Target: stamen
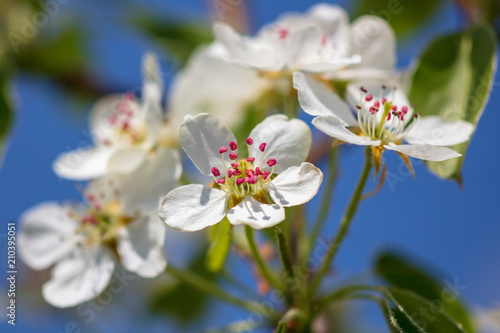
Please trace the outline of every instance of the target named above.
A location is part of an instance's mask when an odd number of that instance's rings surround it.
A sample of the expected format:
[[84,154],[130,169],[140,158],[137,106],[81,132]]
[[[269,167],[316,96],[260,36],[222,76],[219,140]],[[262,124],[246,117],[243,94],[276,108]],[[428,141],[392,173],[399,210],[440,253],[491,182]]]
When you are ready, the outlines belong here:
[[250,137],[246,139],[247,144],[249,145],[253,145],[254,142],[252,138],[251,139]]
[[237,149],[238,147],[236,142],[230,142],[230,143],[229,145],[231,150],[233,150],[233,151]]
[[232,177],[233,173],[231,170],[228,170],[227,173],[227,177],[230,178]]
[[217,179],[217,183],[220,184],[221,184],[225,183],[225,179]]
[[265,172],[264,173],[262,177],[265,181],[267,178],[270,174],[271,173],[267,171]]
[[369,102],[370,101],[373,99],[373,95],[369,94],[365,97],[365,100]]
[[254,162],[255,160],[255,158],[253,157],[249,157],[245,160],[248,162]]
[[211,170],[212,174],[216,177],[220,176],[220,170],[216,167],[212,167]]
[[236,179],[236,185],[238,185],[238,186],[245,182],[245,178],[238,178],[240,179]]
[[236,169],[238,169],[240,165],[237,163],[231,163],[231,166]]
[[261,152],[265,152],[264,151],[267,145],[267,143],[264,143],[260,144],[259,148]]
[[367,93],[367,90],[363,87],[361,87],[360,90],[365,93]]
[[229,154],[229,158],[232,160],[234,160],[238,158],[238,157],[237,153],[232,152]]
[[228,148],[226,146],[222,146],[219,150],[219,153],[222,154],[228,151]]
[[277,162],[276,159],[272,158],[271,158],[267,161],[267,165],[270,167],[274,166],[274,164],[275,166]]

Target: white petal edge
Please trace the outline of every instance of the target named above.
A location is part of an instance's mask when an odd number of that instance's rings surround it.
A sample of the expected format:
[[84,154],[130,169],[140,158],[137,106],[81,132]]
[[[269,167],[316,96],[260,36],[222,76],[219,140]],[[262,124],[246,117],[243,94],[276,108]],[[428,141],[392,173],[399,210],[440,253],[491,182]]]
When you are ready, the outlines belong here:
[[360,17],[353,22],[351,26],[353,53],[361,54],[362,60],[358,67],[369,67],[387,70],[392,70],[396,63],[396,37],[394,32],[390,25],[384,20],[378,17],[370,15],[366,15]]
[[462,155],[451,149],[450,148],[431,145],[427,144],[417,145],[404,144],[402,145],[384,145],[384,148],[402,153],[408,156],[424,160],[435,161],[442,161],[462,156]]
[[288,207],[300,205],[305,203],[312,199],[317,193],[322,182],[323,176],[322,171],[309,162],[303,162],[300,167],[298,166],[291,167],[281,173],[269,183],[267,190],[271,196],[274,202],[284,207]]
[[21,225],[21,229],[18,236],[18,241],[19,253],[23,261],[32,269],[39,270],[47,268],[66,255],[75,248],[80,238],[76,232],[78,226],[78,222],[69,217],[69,208],[56,203],[43,203],[31,208],[22,214],[20,218]]
[[349,126],[354,125],[357,123],[349,107],[336,93],[329,89],[322,83],[316,80],[311,76],[301,72],[295,72],[293,76],[293,86],[298,92],[298,97],[300,105],[305,112],[313,116],[333,115],[339,117],[345,125]]
[[[289,120],[287,116],[283,115],[273,115],[268,117],[254,128],[249,136],[254,140],[254,144],[250,148],[250,156],[255,157],[255,165],[259,166],[264,170],[270,169],[266,163],[268,159],[272,158],[276,159],[277,163],[274,168],[276,173],[282,172],[291,166],[298,166],[307,158],[312,142],[312,135],[310,130],[306,123],[301,120],[294,118]],[[262,143],[266,143],[265,151],[261,152],[259,147]]]
[[238,205],[229,210],[227,216],[230,223],[234,225],[244,224],[256,229],[262,229],[272,227],[282,222],[285,218],[285,211],[283,207],[278,204],[264,204],[257,201],[252,196],[246,196],[242,202]]
[[328,135],[341,141],[352,144],[365,146],[366,145],[378,146],[382,142],[379,140],[372,140],[367,137],[357,135],[352,132],[344,126],[340,119],[334,116],[321,116],[312,120],[312,124],[319,130]]
[[217,167],[223,173],[225,168],[218,150],[223,146],[227,147],[229,151],[224,154],[227,165],[230,165],[228,157],[230,151],[229,144],[232,141],[237,142],[234,135],[218,118],[205,113],[196,116],[186,115],[180,130],[180,138],[181,144],[186,153],[203,175],[211,176],[211,167]]
[[142,216],[128,225],[119,229],[118,234],[118,244],[117,249],[120,256],[120,260],[122,264],[126,269],[146,278],[152,278],[157,276],[164,271],[167,264],[167,258],[163,248],[166,231],[166,226],[158,217],[148,216]]
[[95,246],[81,248],[77,249],[57,263],[52,272],[51,279],[43,285],[42,292],[44,299],[53,306],[63,308],[75,306],[88,301],[98,296],[106,288],[110,281],[115,267],[115,260],[110,249],[101,245],[93,245]]
[[74,180],[86,180],[100,177],[108,173],[108,164],[110,159],[115,152],[115,149],[110,149],[98,147],[88,147],[69,152],[60,154],[52,165],[54,171],[59,177]]
[[138,168],[144,161],[146,159],[147,153],[146,148],[138,146],[136,147],[132,147],[120,149],[116,151],[116,153],[111,156],[108,163],[108,167],[109,173],[124,174],[129,174]]
[[187,232],[197,231],[213,225],[221,221],[227,213],[227,194],[223,191],[198,184],[190,184],[175,189],[168,194],[161,203],[158,212],[160,217],[169,228]]
[[450,146],[462,143],[468,140],[474,131],[474,127],[471,123],[461,120],[450,122],[445,122],[442,118],[435,116],[430,116],[428,117],[423,117],[419,118],[417,123],[408,135],[406,135],[404,139],[411,144],[428,144],[440,146]]

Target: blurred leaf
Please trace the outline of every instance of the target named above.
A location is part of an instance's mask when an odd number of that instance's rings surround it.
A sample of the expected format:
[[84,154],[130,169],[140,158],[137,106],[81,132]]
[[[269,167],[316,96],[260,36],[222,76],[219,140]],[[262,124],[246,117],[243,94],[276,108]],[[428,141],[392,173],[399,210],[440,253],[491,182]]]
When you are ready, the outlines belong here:
[[375,265],[376,273],[393,286],[411,291],[431,301],[441,301],[438,303],[443,304],[443,310],[452,318],[463,326],[464,330],[470,333],[474,332],[473,326],[465,306],[461,303],[456,290],[448,285],[437,282],[437,280],[423,269],[411,263],[405,258],[399,255],[392,253],[383,253],[377,259]]
[[230,247],[231,243],[231,226],[226,217],[222,221],[211,228],[211,245],[207,254],[206,263],[207,269],[213,272],[219,272],[224,266],[225,260],[229,252]]
[[428,21],[432,16],[441,6],[444,2],[444,0],[420,0],[416,1],[412,0],[360,0],[358,6],[356,13],[356,17],[362,15],[376,15],[386,20],[393,28],[398,36],[404,35],[413,31]]
[[3,160],[3,156],[5,148],[6,142],[6,138],[13,120],[13,111],[11,102],[9,87],[9,83],[8,78],[5,72],[0,67],[0,167]]
[[16,58],[18,69],[40,73],[52,77],[58,77],[70,74],[83,69],[85,56],[83,50],[83,43],[82,38],[78,30],[76,28],[64,30],[57,35],[50,38],[38,38],[35,42],[28,45],[22,50]]
[[207,24],[167,22],[164,19],[160,20],[144,15],[133,20],[132,23],[140,29],[155,39],[161,45],[165,48],[168,52],[179,64],[184,65],[195,48],[200,45],[212,41],[213,36],[211,27]]
[[[477,125],[490,94],[492,82],[496,68],[496,42],[491,28],[486,25],[479,25],[466,31],[436,38],[422,54],[414,74],[410,94],[410,99],[422,112],[422,116],[438,115],[447,120],[465,120]],[[454,179],[461,185],[461,169],[469,142],[451,147],[464,156],[441,162],[430,162],[426,164],[437,175],[443,178]]]
[[[150,307],[153,312],[157,314],[171,314],[183,323],[188,323],[198,317],[204,310],[209,301],[209,296],[188,284],[181,282],[169,287],[162,291],[158,291],[151,300]],[[204,246],[199,254],[191,263],[188,270],[206,279],[211,281],[215,279],[215,275],[207,270],[204,263],[205,259],[206,248]]]
[[419,329],[415,327],[401,311],[395,307],[391,306],[388,301],[384,300],[385,301],[380,302],[385,318],[391,332],[392,333],[420,333]]
[[274,332],[277,333],[286,333],[287,331],[287,323],[285,322],[281,322],[278,326]]
[[[409,291],[397,288],[384,288],[384,294],[395,306],[407,320],[401,323],[412,328],[407,332],[434,333],[462,333],[466,332],[461,327],[461,325],[452,320],[449,316],[433,303],[418,295]],[[395,319],[401,319],[401,315],[396,313]]]

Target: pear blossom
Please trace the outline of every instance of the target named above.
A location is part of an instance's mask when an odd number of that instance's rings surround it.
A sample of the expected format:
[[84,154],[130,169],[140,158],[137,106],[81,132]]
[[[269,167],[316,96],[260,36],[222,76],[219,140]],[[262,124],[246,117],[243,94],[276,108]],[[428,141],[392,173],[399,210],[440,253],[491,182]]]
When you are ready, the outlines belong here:
[[231,128],[237,128],[245,119],[247,106],[263,95],[270,87],[268,81],[260,77],[256,72],[227,62],[221,59],[224,49],[220,43],[216,42],[203,46],[194,52],[185,68],[177,74],[171,85],[167,107],[169,132],[174,133],[177,140],[179,128],[187,114],[195,115],[199,113],[209,113],[222,119],[225,125]]
[[166,257],[163,247],[166,229],[155,213],[156,208],[162,196],[177,185],[181,170],[178,153],[165,148],[159,148],[150,159],[129,175],[111,175],[90,182],[84,193],[85,203],[61,204],[53,202],[42,203],[26,211],[20,218],[22,225],[19,237],[19,251],[22,259],[31,268],[37,270],[45,269],[54,265],[50,280],[43,285],[42,292],[44,299],[55,307],[71,307],[96,297],[106,288],[119,264],[127,270],[147,278],[152,278],[163,272],[166,266]]
[[90,115],[90,135],[95,143],[94,147],[67,152],[60,155],[53,164],[53,168],[57,175],[63,178],[77,180],[87,180],[115,173],[126,174],[131,172],[141,165],[149,153],[158,143],[162,130],[164,120],[161,105],[163,85],[157,60],[152,54],[146,54],[143,61],[143,70],[144,80],[142,90],[142,98],[140,102],[131,92],[124,95],[114,95],[105,97],[97,102]]
[[274,22],[262,28],[255,37],[239,35],[233,28],[223,23],[215,23],[214,32],[218,41],[224,45],[226,52],[225,59],[243,67],[254,69],[267,76],[273,77],[287,75],[298,70],[309,73],[323,75],[341,80],[347,80],[357,77],[375,77],[386,76],[388,72],[392,70],[396,62],[395,41],[395,35],[391,27],[382,19],[369,15],[360,17],[350,24],[347,12],[338,6],[322,3],[314,6],[305,14],[290,13],[286,14]]
[[232,225],[246,224],[256,229],[272,227],[285,219],[284,207],[300,205],[309,201],[317,192],[322,180],[322,172],[310,163],[304,162],[308,154],[312,141],[310,129],[303,121],[280,115],[269,116],[254,128],[246,141],[249,156],[242,159],[235,135],[216,118],[208,114],[200,114],[196,116],[186,116],[180,131],[180,138],[182,146],[188,156],[203,175],[211,177],[212,181],[208,185],[194,184],[186,185],[172,190],[163,200],[159,208],[159,217],[171,228],[183,231],[197,231],[220,222],[226,216]]
[[434,161],[442,161],[462,155],[444,146],[451,146],[467,141],[473,132],[474,126],[468,122],[460,120],[448,122],[436,116],[421,117],[419,112],[415,112],[413,106],[402,91],[386,83],[374,81],[360,82],[347,85],[346,98],[351,108],[325,86],[315,81],[305,80],[299,89],[299,101],[304,111],[316,117],[312,122],[314,126],[326,134],[344,142],[359,145],[370,145],[382,151],[387,149],[419,159]]

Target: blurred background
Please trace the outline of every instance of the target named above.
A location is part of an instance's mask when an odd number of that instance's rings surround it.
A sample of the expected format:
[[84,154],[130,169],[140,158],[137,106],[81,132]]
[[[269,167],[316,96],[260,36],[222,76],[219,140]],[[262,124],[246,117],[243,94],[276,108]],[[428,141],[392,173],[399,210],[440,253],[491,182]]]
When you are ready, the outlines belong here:
[[[13,115],[1,106],[0,141],[3,157],[0,173],[0,237],[1,269],[6,272],[6,224],[17,220],[22,212],[40,202],[80,200],[74,183],[58,179],[51,169],[51,164],[59,153],[91,144],[88,134],[87,115],[96,99],[108,93],[138,90],[141,85],[140,62],[145,51],[154,51],[160,58],[166,87],[197,44],[211,40],[211,21],[223,20],[251,34],[286,11],[304,11],[319,1],[301,0],[248,1],[184,0],[124,0],[88,1],[64,0],[39,1],[0,0],[0,85],[9,92],[0,98],[0,105],[9,99],[13,106]],[[480,313],[500,306],[500,202],[500,131],[500,75],[495,76],[490,100],[471,142],[463,170],[463,189],[451,181],[441,180],[429,172],[423,164],[415,163],[416,180],[404,173],[393,183],[387,183],[378,195],[363,202],[335,265],[335,278],[332,283],[349,276],[368,276],[376,253],[388,248],[400,251],[435,269],[437,275],[460,286],[461,296],[474,312]],[[152,280],[131,277],[123,291],[92,305],[62,310],[51,307],[41,298],[41,285],[49,278],[49,273],[32,271],[18,262],[17,309],[16,327],[10,326],[4,313],[0,314],[0,331],[5,332],[201,332],[250,317],[248,313],[216,300],[209,299],[192,290],[179,288],[165,276]],[[390,20],[398,35],[398,68],[408,68],[432,39],[439,35],[461,29],[480,12],[479,2],[494,26],[500,27],[498,1],[421,1],[399,0],[404,10]],[[363,150],[353,147],[341,149],[338,181],[332,194],[332,211],[324,235],[333,234],[358,177],[363,160]],[[168,232],[166,246],[170,261],[180,266],[201,270],[199,253],[204,247],[202,234],[188,235]],[[363,323],[359,320],[352,332],[387,332],[386,326],[376,306],[359,302],[350,307],[349,318],[367,318]],[[241,279],[251,289],[256,289],[254,278],[248,274],[249,264],[237,255],[229,258],[226,270]],[[355,1],[334,1],[348,10],[353,18],[363,13],[381,13]],[[397,175],[401,163],[395,154],[385,154],[388,170]],[[0,287],[0,309],[7,307],[7,283],[3,278]],[[31,33],[18,38],[8,33],[28,29]],[[313,200],[308,211],[313,215],[318,205]],[[326,168],[326,161],[319,161],[319,167]]]

